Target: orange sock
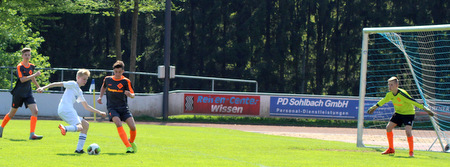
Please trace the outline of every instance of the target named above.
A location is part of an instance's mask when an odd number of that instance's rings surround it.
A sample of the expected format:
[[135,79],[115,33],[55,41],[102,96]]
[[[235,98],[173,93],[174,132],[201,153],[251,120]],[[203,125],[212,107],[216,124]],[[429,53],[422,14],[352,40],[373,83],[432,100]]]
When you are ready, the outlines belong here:
[[389,145],[390,146],[388,147],[393,149],[394,148],[393,141],[393,132],[392,131],[390,132],[385,133],[387,134],[387,136]]
[[134,131],[130,130],[130,143],[134,143],[134,142],[136,135],[136,130]]
[[413,136],[409,136],[411,137],[407,137],[408,142],[409,146],[410,153],[411,151],[412,153],[414,149],[414,145]]
[[9,114],[10,113],[6,114],[2,122],[1,127],[4,128],[11,118],[10,119]]
[[35,131],[36,124],[37,120],[37,117],[33,116],[31,116],[30,119],[30,133],[34,133]]
[[131,145],[128,140],[127,137],[126,133],[123,128],[123,126],[119,127],[117,127],[118,132],[121,139],[126,146],[127,147],[131,147]]

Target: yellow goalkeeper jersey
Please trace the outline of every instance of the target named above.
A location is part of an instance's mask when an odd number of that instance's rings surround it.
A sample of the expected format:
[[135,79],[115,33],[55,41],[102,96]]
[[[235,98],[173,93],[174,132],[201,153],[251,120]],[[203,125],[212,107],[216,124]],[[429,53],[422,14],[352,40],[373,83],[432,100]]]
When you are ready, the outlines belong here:
[[421,109],[424,109],[424,106],[413,99],[405,90],[398,88],[397,94],[395,96],[392,92],[388,92],[384,98],[380,100],[377,104],[377,106],[381,106],[390,101],[392,101],[396,113],[404,115],[415,115],[415,110],[414,106],[415,106]]

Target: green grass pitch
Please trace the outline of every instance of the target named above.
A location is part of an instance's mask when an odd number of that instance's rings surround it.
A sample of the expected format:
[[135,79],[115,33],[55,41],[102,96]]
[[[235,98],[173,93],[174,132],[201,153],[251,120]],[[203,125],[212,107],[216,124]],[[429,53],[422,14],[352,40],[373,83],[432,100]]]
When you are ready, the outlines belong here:
[[[450,155],[445,153],[417,151],[414,158],[409,158],[407,150],[396,150],[396,156],[382,156],[379,149],[365,148],[358,148],[352,143],[348,143],[268,135],[263,134],[216,128],[194,127],[184,127],[157,125],[137,124],[137,136],[138,152],[134,154],[125,154],[126,150],[118,135],[115,125],[108,122],[91,122],[86,143],[84,149],[91,143],[98,143],[102,151],[100,155],[76,154],[74,152],[78,139],[78,133],[69,133],[65,136],[61,135],[57,127],[59,123],[66,124],[62,121],[39,120],[37,124],[36,133],[45,137],[41,140],[35,141],[28,140],[29,130],[29,120],[12,120],[8,123],[0,140],[0,166],[105,166],[109,167],[116,166],[403,166],[447,166]],[[124,129],[129,133],[128,127],[124,124]]]

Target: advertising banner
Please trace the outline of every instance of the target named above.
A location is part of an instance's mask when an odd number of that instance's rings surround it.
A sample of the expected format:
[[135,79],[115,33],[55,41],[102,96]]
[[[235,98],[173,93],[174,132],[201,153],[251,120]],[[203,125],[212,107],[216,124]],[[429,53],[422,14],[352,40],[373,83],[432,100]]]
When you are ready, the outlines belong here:
[[259,115],[260,111],[260,96],[231,95],[215,94],[184,94],[184,113],[212,114],[220,114],[243,115]]
[[[359,100],[352,98],[326,98],[292,97],[270,97],[270,116],[302,117],[322,118],[339,119],[352,119],[357,120],[358,112]],[[365,118],[369,120],[378,119],[379,116],[384,118],[392,115],[393,111],[392,103],[388,103],[383,106],[377,109],[374,115],[365,114]],[[376,100],[366,100],[365,105],[365,112],[370,107],[378,101]]]

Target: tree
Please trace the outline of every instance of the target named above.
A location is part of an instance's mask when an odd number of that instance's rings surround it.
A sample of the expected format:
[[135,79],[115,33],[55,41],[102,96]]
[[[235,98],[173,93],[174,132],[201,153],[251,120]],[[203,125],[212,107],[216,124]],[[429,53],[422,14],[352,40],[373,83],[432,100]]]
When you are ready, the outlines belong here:
[[[115,55],[117,60],[123,60],[123,52],[121,47],[122,45],[121,40],[122,36],[121,23],[121,13],[129,11],[130,9],[133,11],[132,18],[131,38],[130,60],[130,71],[135,73],[136,69],[137,51],[136,52],[137,45],[138,23],[139,14],[140,10],[140,5],[144,6],[142,12],[149,12],[162,9],[161,2],[154,0],[144,0],[140,2],[139,0],[133,0],[129,3],[127,2],[123,2],[119,0],[114,0],[114,12],[115,24],[114,28],[115,36]],[[130,79],[134,85],[135,76],[130,74]]]
[[[134,5],[132,23],[132,28],[131,33],[132,31],[131,44],[130,63],[130,70],[131,72],[135,72],[136,70],[136,62],[137,54],[136,56],[137,48],[137,44],[138,24],[139,6],[139,0],[134,0]],[[134,87],[135,75],[133,74],[129,75],[131,82],[133,85]]]
[[120,15],[120,0],[114,0],[114,10],[115,26],[114,30],[115,34],[115,51],[116,59],[118,60],[122,60],[122,56],[121,41],[121,32]]
[[[40,4],[30,0],[6,1],[2,0],[0,4],[0,26],[0,56],[1,66],[14,67],[21,61],[21,55],[20,50],[24,47],[28,47],[32,48],[32,56],[31,63],[35,64],[39,68],[45,68],[50,67],[50,63],[48,63],[48,57],[38,53],[38,50],[44,41],[39,32],[33,32],[30,27],[33,26],[27,20],[30,15],[37,13],[45,13],[51,9],[40,6]],[[0,69],[0,88],[12,88],[10,69]],[[51,71],[43,71],[40,77],[37,78],[38,83],[43,84],[48,83],[48,79]]]

